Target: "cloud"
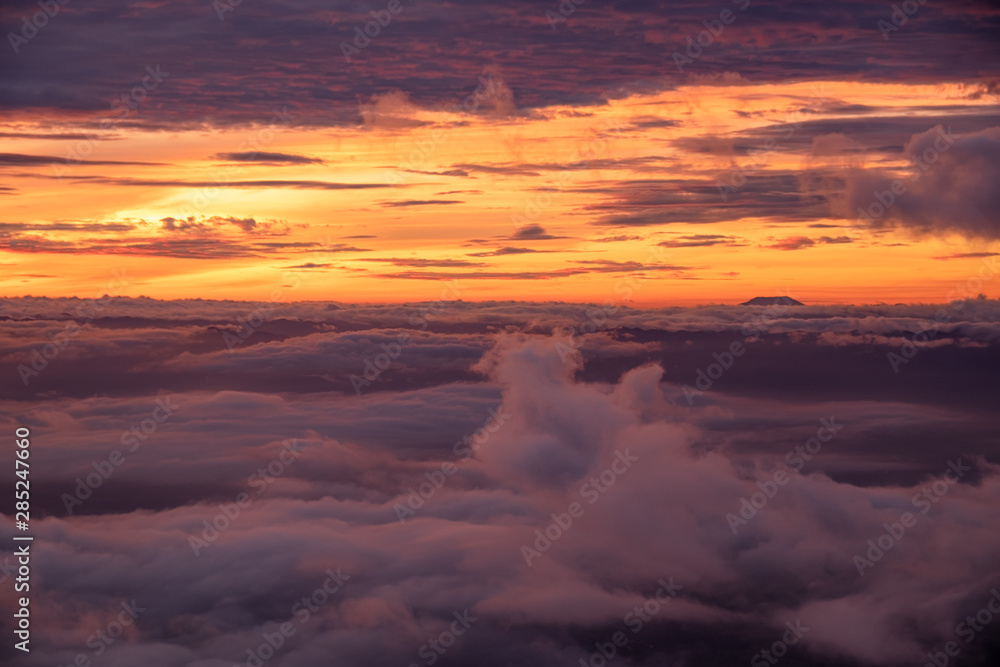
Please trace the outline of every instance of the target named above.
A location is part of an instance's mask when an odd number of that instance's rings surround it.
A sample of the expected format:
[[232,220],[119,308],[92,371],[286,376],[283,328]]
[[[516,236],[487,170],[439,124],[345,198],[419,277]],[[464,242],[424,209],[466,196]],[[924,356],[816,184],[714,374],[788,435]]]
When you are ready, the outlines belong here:
[[[804,218],[829,218],[829,205],[826,192],[807,189],[809,179],[800,172],[771,171],[749,176],[743,185],[721,198],[722,184],[728,183],[734,172],[728,172],[715,179],[680,179],[650,178],[620,181],[608,186],[599,186],[587,189],[589,193],[606,197],[603,201],[583,207],[582,212],[598,215],[589,224],[606,227],[639,227],[675,224],[712,224],[749,218],[767,218],[783,222],[799,222]],[[813,178],[823,176],[825,172],[808,173]]]
[[485,271],[481,270],[472,272],[413,271],[385,274],[381,274],[385,277],[412,280],[452,280],[456,279],[475,280],[495,279],[504,280],[547,280],[590,273],[590,269],[576,268],[564,268],[546,271],[542,270],[534,271]]
[[623,262],[610,260],[576,260],[575,263],[586,265],[588,269],[598,272],[620,272],[641,271],[645,270],[658,271],[683,272],[693,268],[689,266],[667,265],[649,265],[633,261],[627,261]]
[[545,252],[551,252],[549,251],[543,251],[529,248],[505,246],[493,250],[475,253],[469,253],[468,256],[475,257],[483,257],[498,256],[523,254]]
[[902,173],[879,169],[852,170],[847,173],[846,206],[845,216],[877,229],[898,226],[918,233],[941,235],[957,232],[972,238],[1000,239],[1000,224],[993,213],[1000,204],[1000,126],[964,134],[951,134],[941,125],[913,135],[905,144],[903,156],[912,164]]
[[247,162],[272,165],[289,164],[323,164],[324,160],[317,158],[313,158],[306,156],[274,152],[250,151],[248,152],[238,152],[218,153],[213,156],[213,159],[236,162]]
[[939,260],[962,259],[975,258],[983,258],[987,257],[1000,256],[1000,253],[986,252],[969,252],[967,253],[959,253],[948,255],[935,257],[932,259]]
[[[29,223],[0,223],[0,247],[12,252],[26,253],[97,254],[175,257],[194,259],[212,259],[246,257],[264,257],[278,253],[284,255],[290,251],[327,253],[366,252],[370,250],[342,243],[320,243],[308,241],[269,240],[289,236],[292,227],[285,221],[248,217],[200,215],[183,218],[167,216],[155,222],[139,219],[93,222]],[[116,233],[115,238],[108,238],[108,233]]]
[[719,245],[730,246],[735,246],[746,245],[740,237],[721,235],[698,234],[696,235],[681,235],[674,239],[660,242],[657,245],[665,247],[680,248],[687,247],[703,247]]
[[593,242],[603,243],[622,242],[636,240],[642,240],[643,237],[636,235],[617,235],[615,236],[589,239]]
[[519,228],[509,237],[514,240],[551,240],[565,237],[554,236],[548,233],[542,226],[534,223],[530,223]]
[[[924,5],[903,31],[917,24],[921,35],[938,45],[935,55],[902,32],[881,40],[876,27],[878,20],[889,20],[883,5],[857,3],[848,12],[841,6],[808,1],[792,8],[775,0],[760,0],[716,42],[677,80],[664,81],[662,53],[684,48],[687,37],[704,30],[705,6],[692,0],[671,4],[669,13],[657,5],[611,5],[578,11],[556,32],[530,2],[470,6],[451,14],[451,5],[433,0],[425,12],[402,12],[349,64],[335,47],[339,68],[326,68],[328,44],[352,43],[355,28],[372,19],[368,13],[304,2],[285,9],[235,7],[221,23],[192,4],[156,5],[137,13],[101,0],[90,15],[66,8],[73,22],[51,21],[44,29],[54,47],[43,55],[19,59],[20,67],[4,80],[0,93],[2,106],[30,118],[47,109],[57,116],[110,116],[109,102],[140,81],[145,64],[176,62],[169,78],[143,102],[142,113],[122,123],[160,129],[214,125],[229,126],[257,122],[275,101],[294,101],[295,123],[310,127],[355,126],[393,130],[420,124],[418,110],[450,109],[475,92],[485,71],[496,82],[476,112],[502,120],[549,107],[570,115],[578,105],[595,104],[688,83],[727,86],[749,81],[771,83],[814,79],[819,71],[828,80],[952,83],[957,72],[982,96],[995,80],[993,39],[987,28],[993,13],[988,3],[972,2],[938,8]],[[242,66],[242,43],[218,39],[220,26],[234,25],[271,57],[251,71]],[[17,24],[30,3],[19,2],[4,9],[7,24]],[[109,37],[80,46],[72,43],[73,30]],[[25,122],[28,133],[79,132],[79,127],[38,127]],[[178,34],[191,46],[181,54],[174,47]],[[456,65],[445,73],[433,64],[448,61]],[[97,80],[85,75],[93,69],[108,73]],[[648,114],[663,122],[664,113]],[[461,30],[462,39],[449,39]]]
[[[37,166],[69,164],[68,159],[51,156],[33,155],[10,153],[0,153],[0,166]],[[73,160],[72,164],[103,165],[146,166],[162,166],[163,163],[130,161],[108,161],[86,160]]]
[[455,259],[402,258],[362,258],[358,261],[386,263],[397,266],[418,267],[461,267],[484,266],[484,263],[465,260]]
[[417,112],[416,106],[412,103],[407,94],[399,90],[394,90],[389,92],[373,94],[368,102],[360,105],[360,115],[365,125],[371,128],[377,128],[396,129],[418,127],[427,124],[414,118]]
[[398,201],[382,203],[381,206],[386,207],[402,207],[425,206],[438,205],[457,204],[466,203],[461,200],[404,200],[402,201]]
[[136,229],[136,224],[131,221],[117,221],[113,222],[57,222],[35,223],[0,223],[0,232],[23,232],[30,231],[53,232],[126,232]]
[[98,178],[83,179],[76,177],[80,181],[107,185],[141,187],[190,188],[212,188],[219,187],[242,188],[277,188],[332,190],[355,190],[397,187],[406,187],[407,183],[396,185],[372,183],[340,183],[325,181],[299,180],[259,180],[237,181],[193,181],[117,178]]
[[323,264],[317,263],[310,262],[302,264],[296,265],[286,267],[284,268],[291,269],[318,269],[329,268],[332,264]]
[[[894,333],[920,326],[942,306],[802,306],[778,314],[745,352],[691,405],[681,388],[737,338],[748,311],[739,307],[616,309],[594,333],[569,334],[570,325],[594,321],[594,305],[514,302],[373,305],[282,302],[253,335],[230,352],[221,338],[254,303],[118,298],[37,377],[39,388],[6,382],[0,398],[38,438],[57,429],[61,438],[45,450],[46,483],[35,498],[34,535],[46,546],[32,566],[46,584],[33,599],[32,658],[42,664],[66,664],[133,597],[143,609],[138,632],[122,636],[101,657],[110,664],[241,661],[283,622],[297,630],[274,658],[309,667],[327,664],[333,652],[346,667],[419,661],[418,650],[466,609],[477,620],[444,657],[455,665],[572,664],[588,660],[596,642],[624,630],[626,615],[655,596],[661,578],[682,586],[670,604],[660,604],[635,638],[645,649],[628,658],[638,666],[724,664],[769,648],[791,618],[809,628],[797,650],[796,664],[903,664],[954,639],[956,623],[983,606],[999,583],[994,567],[1000,543],[995,501],[1000,482],[990,379],[976,372],[995,355],[995,347],[941,349],[921,343],[915,359],[941,382],[900,382],[883,360],[899,344],[864,341],[820,344],[802,333]],[[82,301],[78,299],[2,299],[16,325],[0,328],[0,371],[7,374]],[[68,492],[167,396],[177,409],[69,516],[60,495]],[[1000,343],[1000,301],[970,300],[937,336],[985,335],[974,328],[988,323]],[[862,577],[853,560],[907,510],[917,521]],[[303,623],[292,607],[338,568],[351,578]],[[242,492],[252,499],[196,556],[189,541]],[[735,535],[728,518],[781,471],[789,476]],[[815,436],[824,419],[840,427],[797,472],[784,457]],[[527,564],[524,550],[574,503],[584,510]],[[359,396],[347,381],[390,346],[395,358]],[[266,483],[254,473],[277,459],[289,438],[302,443],[301,454]],[[438,474],[444,479],[402,523],[397,510]],[[925,513],[912,499],[934,488],[947,490]],[[415,330],[410,318],[434,308],[428,331]],[[969,469],[957,480],[947,462],[959,458]],[[396,351],[392,346],[405,331],[414,341]]]
[[162,229],[170,232],[201,233],[208,233],[231,226],[239,227],[244,233],[288,234],[287,224],[274,220],[258,221],[253,218],[237,218],[233,216],[224,216],[198,217],[192,216],[182,219],[167,216],[159,221]]
[[863,151],[865,147],[843,133],[833,133],[813,137],[812,144],[811,155],[818,157],[838,156],[839,155],[857,153]]
[[[92,136],[86,133],[78,132],[49,133],[41,132],[0,132],[0,137],[6,138],[25,139],[69,140],[75,140],[88,139]],[[110,140],[112,137],[103,137],[104,140]]]
[[811,247],[817,243],[812,239],[800,236],[798,237],[790,237],[777,241],[774,243],[764,247],[780,250],[796,250]]
[[801,236],[780,239],[764,247],[772,249],[783,250],[798,250],[815,246],[821,244],[849,244],[854,242],[853,238],[846,236],[841,236],[835,237],[823,236],[815,239]]
[[654,116],[638,116],[630,119],[630,126],[637,129],[663,128],[680,126],[681,122],[675,120],[669,119],[658,118]]

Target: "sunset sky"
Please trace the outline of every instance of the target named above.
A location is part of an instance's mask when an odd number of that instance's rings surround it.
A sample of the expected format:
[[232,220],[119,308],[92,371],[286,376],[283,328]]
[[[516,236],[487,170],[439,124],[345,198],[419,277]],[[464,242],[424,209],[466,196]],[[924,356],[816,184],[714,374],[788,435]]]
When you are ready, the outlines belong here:
[[0,469],[0,665],[14,667],[996,667],[1000,662],[1000,421],[1000,4],[967,0],[650,0],[5,0],[0,9]]
[[[998,8],[974,2],[926,3],[894,31],[889,6],[867,3],[585,3],[563,18],[558,3],[406,3],[363,49],[354,48],[355,29],[387,9],[382,5],[244,2],[234,7],[206,2],[72,3],[62,7],[30,40],[11,41],[2,57],[0,92],[0,289],[6,296],[100,296],[117,269],[132,279],[120,295],[265,301],[279,288],[282,300],[410,301],[439,299],[444,282],[460,279],[462,300],[608,300],[626,276],[642,285],[629,300],[636,307],[734,302],[781,292],[811,303],[941,302],[996,250],[1000,140]],[[856,209],[869,208],[897,177],[907,189],[873,224],[863,225]],[[937,129],[952,140],[916,180],[912,163],[939,135]],[[32,3],[6,3],[0,24],[16,26]],[[703,48],[687,39],[723,30]],[[993,282],[981,290],[990,297],[1000,293]]]

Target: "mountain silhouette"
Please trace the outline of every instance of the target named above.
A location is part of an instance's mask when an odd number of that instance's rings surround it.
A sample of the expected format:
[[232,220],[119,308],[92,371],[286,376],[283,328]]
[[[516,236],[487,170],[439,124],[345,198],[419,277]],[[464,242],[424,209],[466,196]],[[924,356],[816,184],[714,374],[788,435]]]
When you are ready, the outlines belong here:
[[746,302],[742,303],[738,305],[752,305],[756,306],[761,305],[779,305],[800,306],[804,304],[788,296],[775,296],[771,297],[755,297]]

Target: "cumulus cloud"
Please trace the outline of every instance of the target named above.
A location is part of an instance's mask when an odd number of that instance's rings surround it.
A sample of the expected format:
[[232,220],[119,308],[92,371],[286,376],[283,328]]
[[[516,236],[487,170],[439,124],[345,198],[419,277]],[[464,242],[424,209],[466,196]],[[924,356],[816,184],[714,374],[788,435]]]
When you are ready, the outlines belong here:
[[963,134],[952,134],[948,129],[940,125],[910,137],[904,148],[904,157],[910,164],[903,173],[881,169],[853,170],[847,173],[846,215],[875,228],[899,226],[921,233],[939,234],[958,233],[971,237],[994,240],[1000,237],[1000,226],[994,213],[1000,206],[1000,126]]

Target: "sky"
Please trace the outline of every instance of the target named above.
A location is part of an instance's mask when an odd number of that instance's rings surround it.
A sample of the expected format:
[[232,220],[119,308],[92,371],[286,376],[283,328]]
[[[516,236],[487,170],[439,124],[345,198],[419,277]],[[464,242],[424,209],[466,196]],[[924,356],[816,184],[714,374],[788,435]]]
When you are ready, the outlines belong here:
[[1000,139],[1000,91],[997,74],[999,8],[984,2],[919,3],[910,15],[879,3],[688,2],[438,3],[367,4],[296,2],[199,2],[70,2],[31,25],[35,2],[5,2],[0,20],[10,31],[0,55],[0,262],[5,296],[100,296],[116,270],[134,274],[128,296],[265,300],[278,288],[295,300],[398,302],[438,299],[444,283],[464,279],[463,300],[577,301],[611,297],[622,279],[645,280],[632,303],[641,307],[730,303],[784,291],[811,303],[940,302],[996,248]]
[[1000,663],[1000,459],[996,381],[1000,365],[1000,7],[988,1],[862,2],[541,0],[537,2],[170,0],[6,0],[0,12],[0,469],[0,664],[4,667],[783,667],[990,667]]

